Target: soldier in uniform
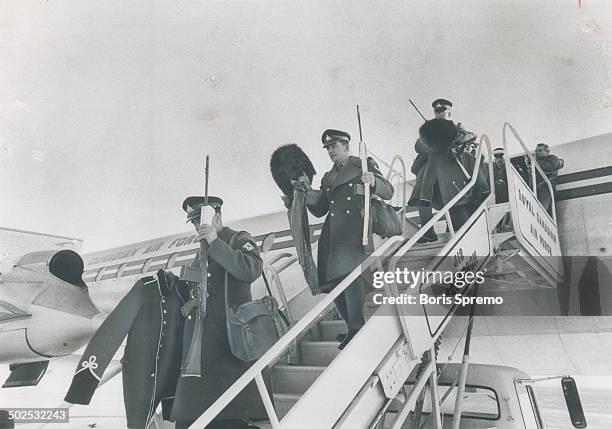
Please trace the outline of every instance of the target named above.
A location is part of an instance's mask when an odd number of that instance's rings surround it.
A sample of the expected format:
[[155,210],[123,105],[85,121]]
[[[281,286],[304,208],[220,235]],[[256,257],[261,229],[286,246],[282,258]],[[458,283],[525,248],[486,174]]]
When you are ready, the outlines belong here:
[[508,181],[504,158],[504,148],[495,148],[493,151],[494,162],[493,164],[494,178],[495,192],[496,204],[504,203],[509,201]]
[[[390,199],[394,191],[392,186],[383,176],[373,158],[368,158],[368,171],[363,173],[360,159],[349,154],[350,135],[342,131],[327,129],[322,136],[322,143],[334,165],[321,179],[321,190],[312,190],[308,177],[300,176],[298,184],[306,189],[306,204],[310,212],[318,218],[327,215],[318,243],[318,272],[319,286],[323,292],[330,292],[337,285],[367,257],[362,244],[362,237],[364,213],[364,186],[370,186],[371,192],[383,199]],[[364,324],[363,306],[368,279],[360,277],[335,300],[335,305],[348,327],[347,335],[340,338],[341,342],[338,348],[343,349]],[[372,250],[372,237],[370,232],[369,242]]]
[[[432,208],[439,210],[467,185],[470,180],[474,165],[476,161],[472,149],[476,139],[476,135],[466,130],[461,123],[456,124],[450,120],[452,103],[444,99],[437,99],[432,104],[434,111],[435,119],[424,122],[419,131],[420,135],[415,144],[415,150],[418,155],[411,170],[417,177],[414,189],[408,204],[414,206],[418,206],[421,225],[425,225],[433,216]],[[456,231],[465,223],[488,189],[486,178],[482,171],[482,160],[479,170],[475,188],[449,210]],[[419,243],[436,242],[438,238],[432,227],[419,239]]]
[[538,163],[546,175],[549,180],[554,184],[559,170],[564,167],[564,160],[559,158],[555,155],[550,153],[549,146],[543,143],[537,143],[535,151],[535,156]]
[[[204,197],[188,197],[183,204],[183,208],[198,232],[198,240],[205,240],[208,247],[208,296],[206,317],[203,332],[201,358],[202,377],[180,377],[176,389],[172,416],[177,429],[186,428],[221,396],[252,364],[236,358],[231,351],[227,333],[224,285],[227,272],[228,284],[227,288],[229,306],[235,308],[252,299],[251,292],[251,283],[261,275],[263,264],[256,243],[249,233],[242,231],[238,232],[222,225],[221,208],[223,202],[220,198],[208,197],[208,206],[204,206]],[[253,427],[248,425],[247,420],[256,420],[267,419],[267,415],[255,383],[251,382],[206,428],[227,429],[239,429]],[[195,317],[190,314],[185,321],[183,340],[183,359],[186,356],[194,328]],[[184,274],[184,279],[198,284],[201,280],[201,270],[199,254]],[[214,210],[211,224],[200,224],[201,210]]]

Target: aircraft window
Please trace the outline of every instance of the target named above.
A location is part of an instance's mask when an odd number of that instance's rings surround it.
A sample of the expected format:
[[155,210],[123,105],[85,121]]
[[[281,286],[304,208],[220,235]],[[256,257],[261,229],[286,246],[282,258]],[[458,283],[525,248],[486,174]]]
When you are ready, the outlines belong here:
[[116,278],[117,278],[121,277],[127,266],[127,262],[122,264],[121,264],[118,269],[116,274]]
[[174,265],[178,256],[178,253],[173,253],[169,258],[165,267],[165,269],[171,269]]
[[100,281],[102,278],[105,268],[103,266],[98,272],[96,275],[95,280],[96,281]]
[[152,264],[152,258],[150,258],[146,260],[141,271],[141,273],[146,273],[149,269]]

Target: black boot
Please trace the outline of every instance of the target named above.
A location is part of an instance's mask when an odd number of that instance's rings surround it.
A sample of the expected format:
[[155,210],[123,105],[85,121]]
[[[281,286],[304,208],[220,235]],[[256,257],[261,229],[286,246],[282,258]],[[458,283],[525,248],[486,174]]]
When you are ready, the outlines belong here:
[[438,237],[433,228],[431,228],[420,238],[416,241],[418,242],[416,243],[423,244],[431,242],[434,242],[438,240]]
[[[421,204],[418,208],[420,220],[421,227],[423,226],[431,220],[433,216],[432,211],[432,206],[426,206]],[[416,242],[422,244],[426,243],[438,241],[438,238],[432,227]]]
[[340,344],[339,343],[338,349],[343,350],[346,346],[351,340],[359,331],[359,329],[355,329],[351,328],[348,332],[345,337]]

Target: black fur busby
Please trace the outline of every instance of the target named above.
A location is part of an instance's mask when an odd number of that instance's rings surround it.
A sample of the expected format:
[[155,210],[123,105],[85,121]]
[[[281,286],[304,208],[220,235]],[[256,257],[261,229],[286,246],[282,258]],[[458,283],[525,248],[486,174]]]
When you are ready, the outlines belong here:
[[290,181],[296,179],[302,175],[308,177],[311,182],[316,172],[313,165],[308,157],[297,144],[287,144],[278,148],[273,152],[270,163],[270,167],[273,178],[276,183],[285,195],[289,196],[293,195],[293,186]]
[[440,152],[444,152],[450,149],[457,136],[457,130],[454,122],[446,119],[437,119],[437,118],[425,122],[419,129],[419,133],[421,138],[425,144],[435,151]]

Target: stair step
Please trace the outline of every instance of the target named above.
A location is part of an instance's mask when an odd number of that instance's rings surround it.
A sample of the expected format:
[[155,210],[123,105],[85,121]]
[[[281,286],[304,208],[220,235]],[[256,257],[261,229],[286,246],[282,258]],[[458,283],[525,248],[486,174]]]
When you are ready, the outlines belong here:
[[427,255],[422,257],[416,258],[412,258],[410,254],[399,259],[396,265],[396,269],[399,268],[403,273],[406,268],[409,271],[419,271],[423,268],[427,268],[435,256],[431,255]]
[[336,309],[332,306],[330,310],[328,310],[325,314],[320,320],[323,321],[334,320],[338,320],[340,317]]
[[417,243],[406,253],[404,257],[409,258],[413,258],[415,259],[419,257],[430,256],[436,256],[439,252],[447,243],[447,241],[439,240],[433,243],[429,243],[421,244]]
[[319,323],[320,341],[337,341],[336,338],[339,334],[347,334],[347,328],[346,323],[342,320],[327,320]]
[[300,399],[301,395],[293,394],[274,393],[273,396],[275,409],[279,420],[283,418],[295,403]]
[[274,376],[273,380],[274,390],[275,393],[291,394],[303,394],[321,374],[326,368],[322,366],[303,366],[281,365],[276,365],[274,368]]
[[333,361],[340,352],[338,348],[339,342],[319,341],[302,341],[300,345],[301,364],[308,366],[327,366]]

